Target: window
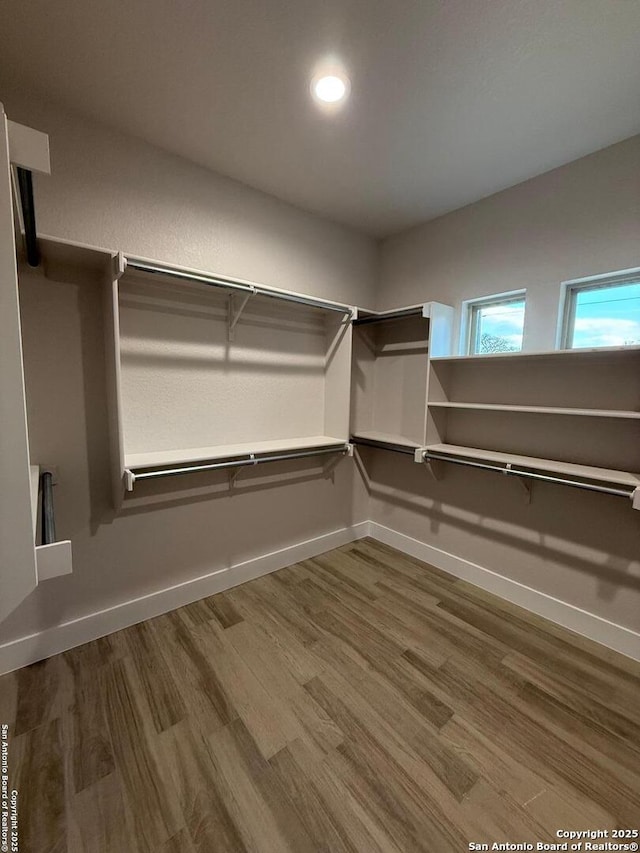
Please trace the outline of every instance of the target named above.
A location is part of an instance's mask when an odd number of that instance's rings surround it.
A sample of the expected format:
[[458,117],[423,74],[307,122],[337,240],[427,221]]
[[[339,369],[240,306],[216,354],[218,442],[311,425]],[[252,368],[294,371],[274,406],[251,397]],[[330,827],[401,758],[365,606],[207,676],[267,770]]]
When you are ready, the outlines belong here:
[[468,354],[487,354],[503,352],[514,352],[522,349],[525,308],[525,293],[522,291],[517,293],[503,294],[467,302],[466,320],[468,325],[466,338]]
[[574,348],[640,345],[640,269],[565,283],[563,321],[562,348]]

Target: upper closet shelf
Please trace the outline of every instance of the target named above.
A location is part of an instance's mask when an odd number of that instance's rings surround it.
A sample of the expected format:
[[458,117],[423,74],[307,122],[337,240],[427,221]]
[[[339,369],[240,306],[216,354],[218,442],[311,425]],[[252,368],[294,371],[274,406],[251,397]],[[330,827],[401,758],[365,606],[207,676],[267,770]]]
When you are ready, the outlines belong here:
[[[165,264],[147,259],[123,255],[124,271],[134,272],[220,288],[232,292],[239,292],[250,296],[257,295],[299,304],[304,306],[351,316],[355,313],[354,306],[314,297],[299,293],[271,287],[244,280],[221,276],[193,269]],[[59,270],[67,274],[69,267],[78,268],[84,271],[103,272],[118,254],[117,250],[111,250],[47,235],[38,235],[38,242],[45,264],[45,271],[55,277]]]
[[38,244],[42,258],[45,272],[50,278],[67,277],[69,273],[75,271],[102,274],[110,267],[117,252],[107,249],[45,235],[38,235]]
[[326,311],[330,311],[351,316],[354,312],[354,308],[348,305],[308,296],[299,293],[268,287],[243,280],[214,275],[194,270],[166,265],[138,258],[125,256],[125,270],[144,274],[164,277],[219,288],[233,292],[243,293],[248,297],[256,295],[272,298]]
[[494,362],[506,361],[512,363],[531,361],[561,360],[562,365],[575,361],[585,361],[603,359],[609,361],[613,358],[627,359],[640,355],[640,345],[613,347],[585,348],[530,352],[504,352],[479,355],[437,356],[432,354],[431,361],[439,364],[454,363],[476,363],[485,365]]
[[424,313],[426,305],[419,305],[407,308],[403,308],[385,312],[376,312],[364,313],[353,321],[354,325],[367,325],[400,320],[412,317],[426,317],[430,315]]
[[515,405],[505,404],[475,403],[451,402],[452,401],[440,402],[429,401],[429,408],[439,408],[496,411],[576,416],[585,416],[605,418],[640,419],[640,412],[610,409],[569,408],[565,407]]

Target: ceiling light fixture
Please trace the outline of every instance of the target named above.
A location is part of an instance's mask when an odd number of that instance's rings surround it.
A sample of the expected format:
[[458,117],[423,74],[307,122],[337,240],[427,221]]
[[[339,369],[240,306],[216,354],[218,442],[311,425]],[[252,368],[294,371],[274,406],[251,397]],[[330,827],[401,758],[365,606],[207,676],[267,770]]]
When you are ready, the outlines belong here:
[[321,101],[329,103],[335,103],[342,100],[345,96],[347,87],[344,81],[339,77],[332,75],[322,77],[315,82],[314,90],[316,95]]
[[311,85],[311,92],[313,97],[320,106],[327,108],[335,108],[341,105],[347,99],[350,89],[350,84],[348,79],[342,71],[334,67],[330,68],[324,68],[314,76]]

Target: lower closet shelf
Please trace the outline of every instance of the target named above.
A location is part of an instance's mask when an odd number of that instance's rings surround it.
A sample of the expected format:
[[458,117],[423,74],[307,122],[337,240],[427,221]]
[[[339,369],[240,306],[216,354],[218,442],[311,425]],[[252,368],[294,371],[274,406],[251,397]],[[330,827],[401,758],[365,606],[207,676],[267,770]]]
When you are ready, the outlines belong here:
[[503,465],[513,465],[527,469],[543,471],[556,475],[566,475],[594,482],[620,485],[635,489],[640,487],[640,473],[635,473],[614,469],[610,469],[567,462],[537,457],[533,457],[458,445],[446,444],[433,444],[425,447],[425,454],[440,454],[480,462],[495,463]]
[[275,440],[175,450],[159,451],[125,455],[124,481],[127,491],[132,491],[136,480],[149,479],[223,468],[231,469],[266,462],[300,458],[329,454],[346,453],[350,451],[350,444],[345,440],[329,436],[312,436],[301,438],[279,439]]
[[[53,477],[50,467],[31,464],[30,469],[30,477],[33,529],[35,547],[37,582],[72,573],[72,544],[70,540],[62,540],[46,542],[37,545],[38,527],[38,518],[41,513],[41,502],[45,501],[44,490],[41,490],[40,483],[42,474],[48,473]],[[52,502],[48,510],[53,518],[53,507]]]

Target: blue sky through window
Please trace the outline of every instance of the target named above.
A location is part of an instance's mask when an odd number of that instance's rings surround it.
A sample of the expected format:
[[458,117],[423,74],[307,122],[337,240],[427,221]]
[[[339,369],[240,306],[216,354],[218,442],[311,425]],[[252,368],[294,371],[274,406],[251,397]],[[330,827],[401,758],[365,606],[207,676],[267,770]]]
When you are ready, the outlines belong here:
[[575,300],[573,329],[570,331],[569,346],[573,348],[629,345],[640,344],[640,275],[637,280],[618,285],[582,289],[575,292]]
[[478,305],[475,309],[474,321],[475,325],[472,338],[473,352],[481,354],[485,353],[511,351],[518,351],[522,349],[525,306],[525,299],[520,299],[498,303],[483,305]]

